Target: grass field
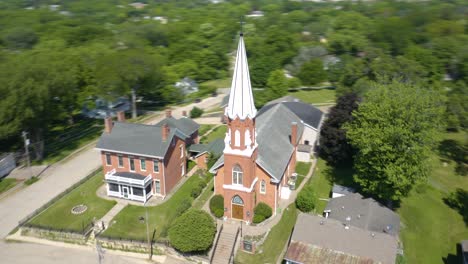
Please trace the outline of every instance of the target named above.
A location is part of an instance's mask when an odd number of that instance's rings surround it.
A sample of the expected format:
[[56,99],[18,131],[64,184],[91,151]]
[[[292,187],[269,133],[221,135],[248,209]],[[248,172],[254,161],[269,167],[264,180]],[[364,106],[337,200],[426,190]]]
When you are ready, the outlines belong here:
[[227,130],[227,126],[225,125],[221,125],[215,129],[209,134],[201,139],[201,143],[207,143],[211,142],[216,139],[220,138],[224,138]]
[[215,126],[213,125],[201,124],[199,129],[198,131],[198,135],[201,136],[203,135],[213,127]]
[[298,175],[297,178],[298,176],[296,183],[296,188],[298,188],[302,182],[309,171],[312,164],[313,163],[299,162],[298,162],[297,161],[295,170]]
[[231,78],[228,78],[224,79],[220,79],[207,81],[200,84],[200,85],[212,87],[219,88],[229,88],[231,85]]
[[[409,263],[443,263],[447,264],[456,263],[462,263],[457,254],[457,244],[460,240],[468,238],[468,177],[455,173],[458,165],[455,159],[460,158],[460,156],[453,156],[449,159],[444,155],[434,156],[432,172],[427,183],[416,186],[409,196],[402,201],[401,206],[398,211],[401,217],[403,227],[401,233],[401,237],[403,241],[406,258]],[[446,135],[445,139],[441,146],[442,150],[444,142],[450,142],[455,143],[453,150],[456,151],[462,149],[462,155],[466,156],[466,134],[460,133],[451,133]],[[452,208],[444,202],[444,198],[457,189],[460,189],[461,197],[460,202],[465,207],[457,210]],[[443,166],[445,161],[448,166]]]
[[[95,218],[99,220],[117,203],[115,201],[111,201],[100,198],[96,195],[96,191],[103,183],[103,176],[102,172],[100,172],[56,202],[51,206],[30,221],[31,224],[54,229],[67,229],[81,232],[83,227],[87,226]],[[83,214],[75,215],[71,213],[71,209],[75,206],[81,204],[85,204],[88,208]]]
[[[170,225],[177,216],[177,207],[184,200],[189,198],[192,202],[191,192],[194,187],[198,185],[200,181],[205,180],[195,175],[189,178],[169,199],[160,205],[152,207],[147,207],[149,216],[149,220],[150,230],[154,231],[156,237],[165,237],[167,234],[167,230]],[[145,217],[145,207],[134,205],[128,205],[112,220],[112,224],[104,233],[105,236],[130,239],[142,240],[146,240],[146,224],[138,219],[142,216]]]
[[0,180],[0,194],[14,187],[17,183],[16,179],[10,178],[5,178]]
[[335,102],[336,92],[334,89],[320,89],[318,90],[304,90],[289,92],[288,95],[293,96],[305,102],[312,104],[325,104],[329,103],[330,104]]
[[213,194],[215,192],[213,191],[214,185],[214,180],[211,180],[208,184],[207,186],[201,194],[194,202],[192,206],[192,207],[197,209],[201,209],[203,206]]
[[245,263],[277,263],[277,259],[279,258],[281,253],[289,238],[296,221],[298,213],[298,211],[295,207],[294,203],[284,210],[280,222],[272,228],[265,241],[260,247],[256,249],[257,252],[262,251],[262,253],[252,254],[247,253],[240,250],[237,252],[234,263],[244,264]]

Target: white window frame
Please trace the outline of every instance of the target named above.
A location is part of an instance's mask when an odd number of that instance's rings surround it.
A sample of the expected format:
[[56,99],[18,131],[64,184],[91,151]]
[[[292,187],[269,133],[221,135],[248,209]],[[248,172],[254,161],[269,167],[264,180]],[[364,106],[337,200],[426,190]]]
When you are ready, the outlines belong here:
[[124,164],[123,155],[118,155],[118,166],[119,168],[123,168],[124,166]]
[[266,184],[265,180],[261,180],[260,185],[260,193],[262,194],[266,194]]
[[[154,173],[159,173],[160,169],[159,168],[159,161],[157,160],[153,160],[153,169]],[[156,167],[157,169],[157,170],[155,169]]]
[[[243,185],[243,171],[239,164],[237,164],[233,166],[232,173],[232,184],[235,185]],[[237,168],[241,171],[236,170]]]
[[106,166],[112,166],[112,158],[110,153],[105,153]]
[[[155,192],[157,194],[161,194],[161,185],[160,180],[155,180]],[[159,193],[157,187],[156,186],[158,186],[157,183],[159,184]]]
[[185,174],[185,164],[181,164],[181,176],[182,178]]
[[[140,158],[140,168],[142,171],[146,171],[146,159],[144,158]],[[144,163],[144,167],[143,169],[143,165]]]
[[[128,158],[129,162],[129,171],[134,172],[135,170],[135,164],[134,157],[129,156],[131,157]],[[132,168],[132,160],[133,162],[133,171]]]
[[180,158],[182,158],[184,157],[184,147],[182,143],[179,148],[180,148],[180,153],[181,151]]

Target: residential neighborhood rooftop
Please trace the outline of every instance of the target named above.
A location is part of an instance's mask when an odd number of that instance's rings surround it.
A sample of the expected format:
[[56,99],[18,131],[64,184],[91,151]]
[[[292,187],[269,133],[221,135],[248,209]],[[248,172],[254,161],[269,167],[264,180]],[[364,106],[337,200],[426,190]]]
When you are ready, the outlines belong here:
[[190,137],[190,135],[196,131],[197,131],[200,126],[200,125],[191,119],[186,117],[184,117],[177,119],[171,116],[170,116],[155,124],[156,127],[161,127],[165,124],[172,128],[176,128],[186,137]]
[[197,153],[196,156],[198,156],[202,154],[207,152],[212,153],[216,155],[221,155],[223,152],[225,146],[224,141],[224,139],[220,138],[218,138],[207,144],[194,144],[190,146],[189,151],[192,152]]
[[355,227],[349,227],[347,230],[342,223],[333,219],[326,219],[322,217],[301,213],[298,218],[291,237],[291,241],[284,259],[298,263],[311,264],[334,263],[340,264],[369,263],[380,263],[391,264],[395,263],[397,248],[397,239],[390,235],[382,233],[374,233]]

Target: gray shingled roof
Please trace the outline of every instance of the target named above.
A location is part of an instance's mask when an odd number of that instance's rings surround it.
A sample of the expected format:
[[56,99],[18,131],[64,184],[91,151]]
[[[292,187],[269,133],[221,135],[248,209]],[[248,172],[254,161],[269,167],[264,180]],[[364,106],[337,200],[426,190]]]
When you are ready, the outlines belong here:
[[302,102],[301,100],[295,97],[288,95],[271,101],[266,104],[267,105],[269,105],[284,102]]
[[96,148],[100,149],[146,156],[159,157],[164,157],[171,142],[174,136],[176,136],[182,139],[185,138],[178,129],[170,129],[170,132],[166,141],[162,140],[162,128],[151,125],[146,125],[130,123],[114,122],[114,125],[110,133],[103,132],[96,146]]
[[309,126],[314,127],[312,128],[318,129],[322,120],[323,116],[323,112],[317,108],[309,104],[298,101],[299,102],[293,101],[281,101],[277,103],[271,103],[266,105],[261,109],[257,115],[261,115],[264,112],[268,111],[276,105],[281,104],[285,106],[299,118],[303,122]]
[[176,119],[173,117],[168,117],[155,124],[155,126],[160,127],[165,124],[167,124],[172,128],[176,128],[180,130],[185,136],[186,137],[190,137],[193,133],[199,129],[200,125],[191,119],[186,117],[179,118],[181,119]]
[[391,235],[380,233],[376,233],[373,237],[371,232],[364,230],[360,228],[352,227],[345,229],[342,223],[333,219],[326,219],[322,217],[301,213],[298,217],[285,258],[294,261],[301,263],[313,264],[332,263],[348,264],[361,263],[379,263],[394,264],[397,251],[397,239]]
[[197,153],[197,156],[202,154],[206,152],[212,153],[216,155],[218,155],[222,154],[225,146],[224,143],[224,139],[220,138],[218,138],[207,144],[194,144],[190,146],[189,151],[190,152],[191,152]]
[[330,199],[325,210],[330,210],[329,217],[337,220],[341,222],[367,230],[375,232],[384,232],[393,235],[398,235],[400,227],[400,219],[398,215],[390,209],[382,205],[378,202],[371,198],[364,198],[360,193],[352,193],[345,196]]
[[137,173],[127,172],[117,172],[116,171],[115,176],[117,176],[125,178],[140,180],[145,179],[147,176],[142,175]]
[[[298,126],[298,135],[303,134],[304,126],[299,118],[290,110],[282,104],[277,104],[265,111],[261,110],[261,114],[258,114],[256,118],[256,124],[258,151],[257,164],[265,170],[269,175],[273,177],[274,181],[280,181],[283,176],[294,149],[290,142],[291,126],[291,122],[296,122]],[[218,167],[224,163],[224,158],[222,155],[219,159],[209,171],[214,172]],[[299,135],[296,140],[299,142],[300,138]]]
[[332,188],[332,192],[335,193],[346,195],[351,194],[356,192],[354,188],[344,186],[336,184],[334,184]]

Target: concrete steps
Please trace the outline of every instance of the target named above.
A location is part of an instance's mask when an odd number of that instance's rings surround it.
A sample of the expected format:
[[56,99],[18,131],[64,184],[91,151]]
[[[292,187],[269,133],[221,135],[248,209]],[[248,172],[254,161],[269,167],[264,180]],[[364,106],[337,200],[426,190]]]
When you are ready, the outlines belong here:
[[214,252],[213,257],[211,261],[212,264],[229,264],[229,260],[235,246],[238,233],[238,227],[236,224],[235,226],[225,225],[222,230],[219,236],[219,239]]

